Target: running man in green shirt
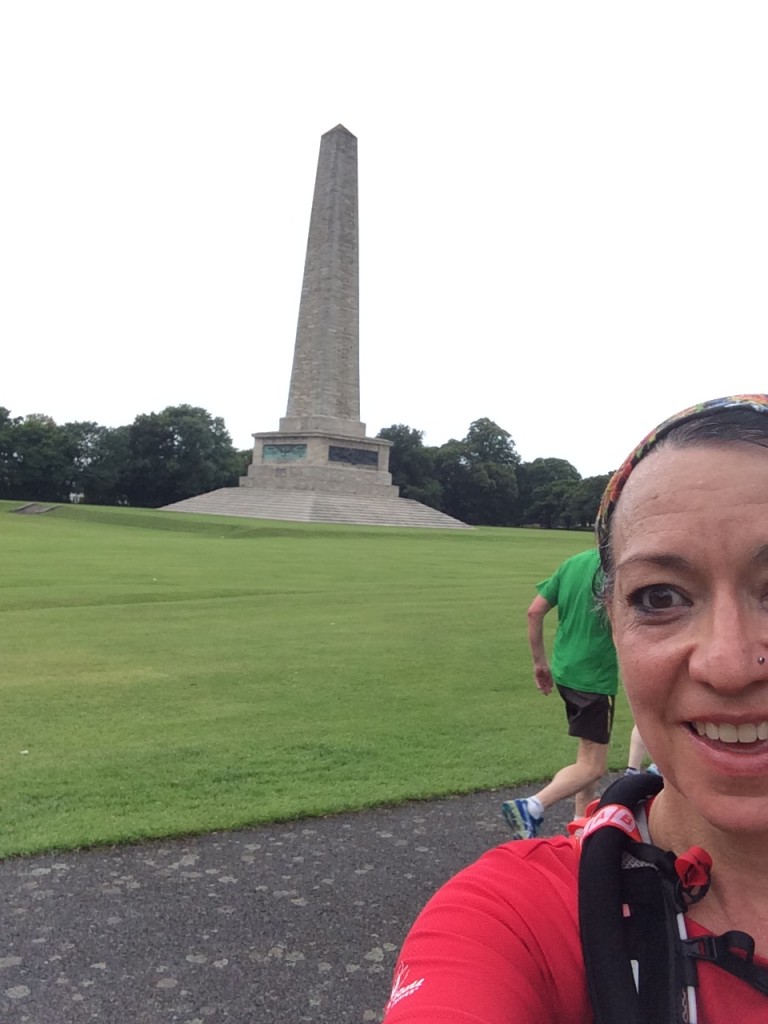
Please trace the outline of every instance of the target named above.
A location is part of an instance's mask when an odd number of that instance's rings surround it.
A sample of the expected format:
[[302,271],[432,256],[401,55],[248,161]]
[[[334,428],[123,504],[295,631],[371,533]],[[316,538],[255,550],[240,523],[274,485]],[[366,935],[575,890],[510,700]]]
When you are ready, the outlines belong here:
[[[617,659],[607,619],[597,605],[595,594],[599,581],[599,556],[595,548],[566,559],[551,577],[537,584],[538,594],[528,609],[528,634],[533,660],[536,687],[546,696],[556,687],[565,704],[569,735],[579,740],[576,762],[562,768],[547,785],[532,797],[507,801],[502,806],[503,815],[517,838],[534,838],[541,827],[545,809],[566,798],[575,796],[575,817],[580,817],[597,794],[596,784],[605,772],[618,682]],[[543,631],[544,618],[555,606],[558,611],[558,623],[550,668],[545,649]]]

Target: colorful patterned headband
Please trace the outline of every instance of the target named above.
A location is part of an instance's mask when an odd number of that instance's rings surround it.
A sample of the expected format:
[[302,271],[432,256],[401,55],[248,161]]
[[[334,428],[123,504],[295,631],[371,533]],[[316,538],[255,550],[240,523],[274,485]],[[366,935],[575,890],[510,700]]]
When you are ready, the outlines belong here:
[[643,439],[611,477],[602,498],[595,525],[595,530],[599,548],[602,552],[607,545],[609,534],[609,524],[619,498],[628,478],[635,467],[670,431],[683,423],[717,411],[741,407],[764,413],[768,412],[768,394],[749,394],[723,397],[707,401],[686,409],[665,420]]

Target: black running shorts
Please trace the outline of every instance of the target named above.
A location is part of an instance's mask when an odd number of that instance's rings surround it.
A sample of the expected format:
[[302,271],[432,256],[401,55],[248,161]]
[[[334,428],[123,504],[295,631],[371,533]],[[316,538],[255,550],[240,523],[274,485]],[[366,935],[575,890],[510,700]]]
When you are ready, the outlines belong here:
[[602,744],[609,744],[614,714],[615,697],[603,694],[581,691],[557,684],[557,689],[565,704],[569,735]]

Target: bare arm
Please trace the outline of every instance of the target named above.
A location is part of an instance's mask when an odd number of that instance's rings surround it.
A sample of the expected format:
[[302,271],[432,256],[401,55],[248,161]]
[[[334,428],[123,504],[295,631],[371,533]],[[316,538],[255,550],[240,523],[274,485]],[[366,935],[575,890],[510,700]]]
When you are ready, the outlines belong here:
[[553,688],[553,681],[547,659],[543,634],[543,623],[545,617],[552,607],[541,595],[537,595],[529,607],[527,614],[529,643],[533,659],[536,685],[542,694],[549,694]]

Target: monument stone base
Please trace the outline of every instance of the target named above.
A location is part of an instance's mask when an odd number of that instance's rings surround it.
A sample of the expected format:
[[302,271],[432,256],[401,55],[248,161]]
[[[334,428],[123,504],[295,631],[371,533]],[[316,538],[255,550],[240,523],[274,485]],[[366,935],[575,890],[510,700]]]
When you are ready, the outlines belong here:
[[[239,479],[240,486],[282,490],[305,490],[395,499],[399,498],[399,490],[393,483],[388,469],[390,441],[380,438],[364,437],[364,424],[363,435],[333,434],[328,431],[317,430],[265,432],[254,434],[253,459],[246,476]],[[283,419],[281,429],[287,423]]]
[[240,478],[238,487],[223,488],[165,506],[163,510],[311,523],[327,523],[426,528],[472,529],[465,524],[428,506],[399,496],[399,488],[392,484],[388,466],[390,442],[384,439],[365,437],[363,424],[360,434],[334,434],[328,431],[267,432],[254,435],[254,458],[246,476]]
[[430,507],[409,499],[294,489],[279,489],[245,486],[220,489],[190,498],[164,507],[164,511],[253,518],[263,520],[356,525],[460,530],[473,528]]

